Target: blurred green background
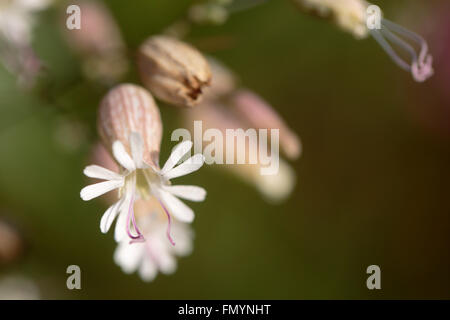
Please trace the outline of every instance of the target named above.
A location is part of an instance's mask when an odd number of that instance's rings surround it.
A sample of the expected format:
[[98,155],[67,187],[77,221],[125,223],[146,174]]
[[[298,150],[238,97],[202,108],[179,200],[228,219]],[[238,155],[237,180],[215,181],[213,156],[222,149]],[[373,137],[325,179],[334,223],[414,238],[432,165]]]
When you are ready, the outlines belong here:
[[[96,139],[95,122],[97,106],[106,89],[83,80],[78,60],[65,43],[58,10],[54,8],[40,14],[40,21],[35,28],[34,47],[46,65],[45,91],[38,96],[33,92],[23,92],[5,69],[0,67],[0,216],[14,224],[26,238],[27,250],[20,260],[0,268],[0,276],[23,275],[35,281],[44,299],[117,299],[333,299],[450,298],[450,209],[449,192],[450,135],[444,130],[436,130],[432,121],[422,121],[427,114],[442,109],[436,78],[423,84],[413,83],[411,77],[393,64],[373,39],[357,40],[327,22],[302,14],[288,1],[270,1],[253,9],[234,14],[223,26],[196,26],[187,39],[200,49],[217,57],[238,73],[243,84],[266,98],[301,137],[304,151],[300,160],[290,164],[296,169],[297,185],[291,197],[280,205],[267,204],[256,190],[220,169],[209,166],[179,181],[204,186],[209,193],[206,202],[191,206],[196,211],[194,253],[179,260],[178,269],[172,276],[159,275],[153,283],[143,283],[137,275],[125,275],[111,260],[115,245],[111,232],[103,236],[99,231],[99,221],[105,207],[101,200],[84,203],[79,196],[80,189],[88,183],[81,171],[89,161],[89,150]],[[191,1],[113,1],[105,1],[117,20],[131,54],[148,35],[155,34],[184,14]],[[420,33],[435,32],[427,24],[443,1],[399,0],[395,1],[376,1],[388,17]],[[170,132],[181,125],[176,108],[160,103],[164,127],[161,159],[166,159],[171,147]],[[82,273],[82,290],[69,291],[66,287],[66,267],[72,264],[80,265]],[[65,131],[61,123],[74,123],[84,134],[73,141],[74,149],[65,147],[59,142]],[[373,264],[381,266],[381,290],[366,289],[366,268]],[[139,82],[133,69],[126,81]],[[435,60],[436,72],[445,61]],[[449,116],[444,113],[431,120]]]

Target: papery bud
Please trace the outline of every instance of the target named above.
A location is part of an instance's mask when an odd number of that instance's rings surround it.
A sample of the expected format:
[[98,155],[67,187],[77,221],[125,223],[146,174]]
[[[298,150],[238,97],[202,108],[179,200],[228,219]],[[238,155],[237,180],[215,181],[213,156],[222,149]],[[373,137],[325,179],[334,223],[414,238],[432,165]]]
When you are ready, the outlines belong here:
[[176,39],[166,36],[153,36],[146,40],[139,49],[138,62],[139,71],[143,82],[146,87],[161,100],[179,106],[191,107],[199,103],[202,98],[203,90],[210,84],[211,78],[211,73],[210,68],[206,60],[200,52],[191,46]]
[[132,132],[136,132],[140,134],[144,142],[144,151],[143,158],[146,163],[150,165],[158,165],[158,161],[162,134],[162,124],[159,110],[151,94],[146,90],[139,86],[131,84],[123,84],[115,87],[108,92],[101,102],[99,109],[98,120],[97,124],[100,137],[101,137],[106,148],[111,152],[112,144],[117,140],[121,141],[131,155],[131,150],[129,141],[129,137]]
[[262,129],[279,129],[280,146],[288,158],[295,159],[299,157],[301,153],[301,142],[297,134],[292,131],[276,111],[264,100],[253,92],[246,90],[240,90],[233,95],[233,105],[234,109],[241,117],[241,118],[249,123],[251,127]]

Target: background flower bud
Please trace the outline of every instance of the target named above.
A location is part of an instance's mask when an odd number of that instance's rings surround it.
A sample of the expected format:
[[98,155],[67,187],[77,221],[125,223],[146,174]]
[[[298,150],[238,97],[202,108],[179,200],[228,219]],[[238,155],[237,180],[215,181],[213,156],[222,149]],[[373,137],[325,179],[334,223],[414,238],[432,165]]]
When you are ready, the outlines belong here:
[[191,46],[176,39],[166,36],[153,36],[146,40],[140,47],[138,57],[138,66],[142,81],[147,88],[160,99],[164,101],[178,106],[191,107],[197,104],[202,98],[204,88],[209,85],[211,78],[211,73],[210,68],[206,60],[200,52]]
[[[296,177],[294,169],[285,161],[279,158],[279,170],[277,174],[273,175],[261,175],[261,169],[263,165],[259,162],[255,164],[226,164],[215,166],[216,167],[226,169],[240,178],[245,182],[256,187],[266,200],[273,203],[281,202],[290,196],[296,185]],[[203,130],[214,129],[221,131],[224,137],[226,136],[226,130],[229,129],[247,128],[247,122],[232,112],[230,106],[213,102],[209,103],[205,103],[192,110],[185,111],[184,117],[186,126],[191,132],[192,137],[194,130],[193,126],[195,121],[202,120]],[[258,148],[258,144],[253,144],[249,139],[245,146],[246,159],[251,152],[255,152]],[[228,145],[224,140],[222,154],[224,155],[235,147]],[[203,140],[203,147],[204,149],[210,142]],[[236,162],[237,152],[234,152]]]
[[78,3],[81,9],[82,23],[82,28],[70,30],[66,28],[65,22],[67,15],[65,10],[63,16],[64,22],[63,24],[65,37],[72,49],[78,53],[83,59],[83,72],[90,78],[101,80],[108,83],[113,83],[122,77],[126,72],[128,68],[128,63],[126,59],[126,47],[119,28],[114,18],[106,6],[102,2],[90,0],[85,0]]
[[131,132],[138,132],[141,136],[144,142],[144,161],[150,165],[158,165],[158,160],[162,135],[162,125],[159,110],[151,94],[143,88],[132,84],[122,84],[111,89],[103,99],[100,105],[97,124],[100,137],[101,137],[106,148],[111,151],[113,142],[117,140],[121,141],[129,153],[131,153],[129,141],[129,136]]

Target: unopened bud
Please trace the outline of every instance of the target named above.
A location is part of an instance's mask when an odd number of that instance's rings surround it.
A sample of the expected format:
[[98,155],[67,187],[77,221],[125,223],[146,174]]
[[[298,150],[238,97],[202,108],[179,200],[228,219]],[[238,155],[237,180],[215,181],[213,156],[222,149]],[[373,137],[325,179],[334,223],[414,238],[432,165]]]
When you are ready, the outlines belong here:
[[111,89],[103,99],[100,105],[97,124],[100,137],[101,137],[106,148],[111,152],[112,144],[117,140],[121,141],[131,155],[131,150],[129,141],[129,137],[132,132],[136,132],[140,134],[144,142],[144,153],[143,158],[146,163],[150,165],[158,165],[158,160],[162,135],[162,124],[159,110],[151,94],[142,87],[131,84],[122,84]]
[[138,61],[139,71],[143,82],[146,87],[161,100],[179,106],[192,107],[199,103],[202,98],[203,91],[209,84],[211,80],[211,73],[210,68],[206,60],[200,52],[191,46],[176,39],[166,36],[153,36],[144,42],[139,49]]

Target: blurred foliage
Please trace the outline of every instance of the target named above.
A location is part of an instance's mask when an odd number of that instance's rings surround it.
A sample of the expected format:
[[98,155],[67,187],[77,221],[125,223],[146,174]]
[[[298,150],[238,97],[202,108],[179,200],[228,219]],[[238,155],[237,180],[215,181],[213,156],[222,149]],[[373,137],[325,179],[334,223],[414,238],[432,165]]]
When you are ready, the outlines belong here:
[[[106,299],[111,298],[191,299],[408,298],[450,298],[450,270],[449,139],[426,130],[411,112],[410,104],[427,100],[434,82],[414,85],[409,75],[396,68],[372,39],[357,41],[326,22],[301,14],[287,1],[270,1],[263,5],[235,14],[223,26],[197,26],[187,38],[197,47],[219,58],[237,72],[245,86],[255,90],[273,104],[303,140],[304,154],[300,160],[292,164],[296,170],[298,183],[293,195],[282,205],[269,205],[255,190],[218,168],[208,167],[182,181],[204,186],[208,191],[207,202],[191,205],[195,211],[195,250],[191,256],[180,259],[178,271],[172,276],[159,275],[153,283],[145,284],[135,275],[124,275],[111,259],[115,245],[111,234],[101,235],[98,224],[105,207],[101,200],[85,203],[79,197],[79,191],[87,183],[81,171],[89,161],[89,151],[96,138],[95,121],[98,102],[107,90],[83,79],[78,61],[64,42],[57,8],[41,13],[33,44],[46,65],[46,74],[33,92],[25,93],[16,87],[15,79],[2,68],[0,72],[0,214],[15,222],[29,243],[28,254],[16,264],[0,269],[0,275],[23,273],[37,282],[44,298]],[[132,58],[136,48],[147,36],[157,33],[183,15],[191,1],[133,1],[132,5],[119,0],[106,1],[121,28]],[[64,149],[55,137],[61,118],[83,123],[87,131],[77,149]],[[174,143],[169,142],[170,132],[181,124],[177,110],[161,103],[164,131],[161,159],[165,160]],[[378,1],[390,17],[420,10],[424,0]],[[366,267],[372,264],[380,265],[382,272],[382,291],[369,291],[366,287]],[[78,264],[82,271],[82,291],[66,290],[66,266]],[[139,82],[133,69],[126,81]],[[423,99],[410,99],[413,94]]]

